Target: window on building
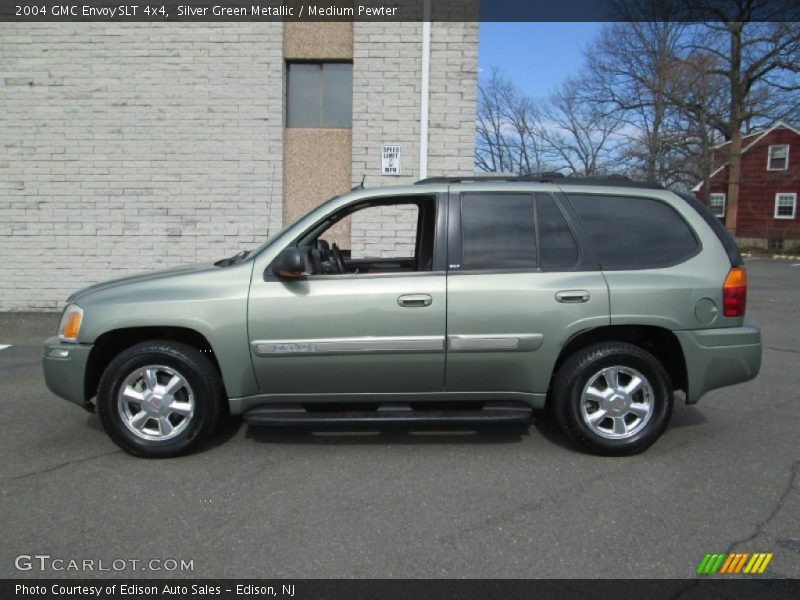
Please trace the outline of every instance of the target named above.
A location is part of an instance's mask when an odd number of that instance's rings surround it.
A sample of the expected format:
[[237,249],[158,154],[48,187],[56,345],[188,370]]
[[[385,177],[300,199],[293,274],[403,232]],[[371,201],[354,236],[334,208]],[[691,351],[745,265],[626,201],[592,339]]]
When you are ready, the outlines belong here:
[[666,203],[646,198],[575,194],[568,197],[579,216],[592,241],[603,269],[621,270],[657,268],[679,264],[699,251],[698,240],[682,217]]
[[768,159],[767,170],[788,170],[789,149],[789,145],[770,145],[768,151]]
[[538,220],[539,254],[542,269],[549,270],[574,267],[578,260],[578,249],[574,238],[564,217],[552,196],[545,194],[537,194],[537,201],[536,216]]
[[709,207],[712,213],[716,217],[721,218],[725,218],[726,202],[726,195],[723,193],[713,193],[709,195]]
[[287,127],[302,128],[352,128],[352,63],[336,62],[315,63],[298,62],[287,64],[287,94],[286,101]]
[[796,209],[797,193],[777,193],[775,199],[775,206],[774,217],[777,219],[794,219],[796,214]]
[[533,194],[465,194],[461,196],[462,240],[462,269],[473,270],[536,269],[537,263],[534,223]]

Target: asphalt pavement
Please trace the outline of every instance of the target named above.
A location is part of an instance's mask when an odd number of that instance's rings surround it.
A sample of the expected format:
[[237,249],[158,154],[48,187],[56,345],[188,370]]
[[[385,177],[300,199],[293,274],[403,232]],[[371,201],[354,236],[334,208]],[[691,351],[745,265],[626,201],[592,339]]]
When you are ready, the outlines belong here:
[[[83,577],[90,576],[323,578],[438,577],[503,578],[635,577],[690,578],[707,552],[774,552],[764,577],[800,577],[800,266],[784,261],[749,260],[748,321],[763,327],[764,358],[761,373],[755,381],[710,393],[696,406],[678,405],[666,434],[645,454],[627,458],[600,458],[576,452],[545,413],[529,428],[434,432],[388,429],[362,432],[258,429],[230,417],[203,451],[179,459],[147,460],[127,456],[106,437],[97,417],[52,395],[44,385],[40,363],[42,342],[56,330],[58,314],[0,314],[0,359],[0,525],[0,577]],[[71,570],[69,561],[91,560],[94,571]],[[184,572],[168,561],[192,561]],[[46,554],[50,559],[16,558]]]

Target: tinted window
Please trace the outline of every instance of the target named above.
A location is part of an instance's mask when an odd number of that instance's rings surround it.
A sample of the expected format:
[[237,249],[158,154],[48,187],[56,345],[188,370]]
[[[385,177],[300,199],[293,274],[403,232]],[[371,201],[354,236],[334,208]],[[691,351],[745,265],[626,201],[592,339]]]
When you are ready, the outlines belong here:
[[543,194],[536,194],[539,243],[539,253],[541,268],[546,269],[571,268],[576,265],[578,258],[578,250],[573,236],[565,219],[552,196]]
[[322,128],[350,128],[352,124],[352,63],[289,63],[288,67],[286,100],[287,104],[287,127]]
[[580,217],[598,255],[602,269],[637,269],[663,267],[679,263],[696,253],[699,247],[696,239],[684,220],[667,204],[652,199],[591,195],[570,195],[570,201]]
[[523,269],[536,267],[536,252],[534,232],[533,195],[509,195],[465,194],[462,198],[462,269]]

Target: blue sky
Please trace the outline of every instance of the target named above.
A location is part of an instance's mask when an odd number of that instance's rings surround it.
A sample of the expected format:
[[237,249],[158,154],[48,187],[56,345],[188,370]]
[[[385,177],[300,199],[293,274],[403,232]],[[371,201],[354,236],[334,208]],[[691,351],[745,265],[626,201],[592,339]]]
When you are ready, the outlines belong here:
[[547,96],[566,77],[577,72],[583,61],[582,50],[598,33],[603,24],[578,22],[564,23],[541,22],[505,23],[482,22],[480,26],[479,66],[484,76],[493,65],[499,66],[518,87],[531,96],[538,97]]

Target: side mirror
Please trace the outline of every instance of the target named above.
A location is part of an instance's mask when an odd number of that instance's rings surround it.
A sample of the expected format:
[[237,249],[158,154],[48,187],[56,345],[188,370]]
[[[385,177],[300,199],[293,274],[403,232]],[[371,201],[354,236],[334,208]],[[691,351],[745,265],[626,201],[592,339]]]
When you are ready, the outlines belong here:
[[305,261],[301,253],[297,247],[291,246],[284,249],[273,263],[273,270],[274,274],[281,278],[285,278],[289,279],[298,278],[306,274],[305,267]]

